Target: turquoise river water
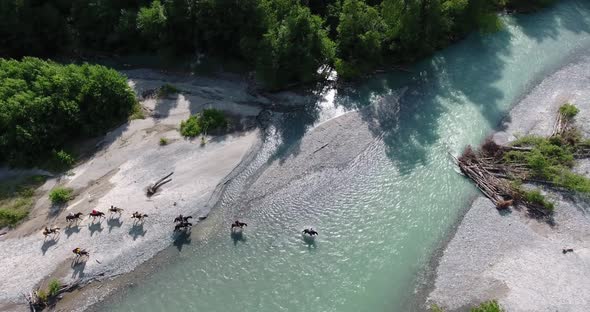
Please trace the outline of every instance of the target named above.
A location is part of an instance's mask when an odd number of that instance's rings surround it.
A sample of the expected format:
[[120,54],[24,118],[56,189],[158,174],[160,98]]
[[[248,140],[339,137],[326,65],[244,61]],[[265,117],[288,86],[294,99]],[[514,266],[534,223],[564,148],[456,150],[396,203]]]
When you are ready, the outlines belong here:
[[[466,144],[478,144],[497,127],[510,108],[546,75],[590,48],[590,3],[571,0],[532,15],[504,17],[505,27],[499,33],[473,35],[412,67],[412,73],[396,73],[375,77],[346,90],[327,90],[317,105],[304,113],[290,114],[268,130],[261,150],[247,167],[230,182],[220,202],[208,219],[194,229],[191,237],[171,248],[166,265],[160,265],[133,287],[101,304],[99,308],[106,311],[260,311],[403,311],[424,309],[416,300],[416,289],[428,282],[426,271],[436,248],[442,244],[477,192],[455,169],[447,153],[459,154]],[[262,171],[273,163],[297,156],[298,143],[320,123],[349,111],[376,104],[385,105],[375,117],[378,122],[368,127],[375,138],[358,157],[335,170],[315,170],[311,172],[284,172],[283,187],[264,194],[264,183],[254,183]],[[244,240],[232,240],[227,226],[236,216],[249,223]],[[312,225],[321,232],[314,245],[303,243],[299,231],[306,225]],[[403,94],[399,101],[395,100],[397,92]]]

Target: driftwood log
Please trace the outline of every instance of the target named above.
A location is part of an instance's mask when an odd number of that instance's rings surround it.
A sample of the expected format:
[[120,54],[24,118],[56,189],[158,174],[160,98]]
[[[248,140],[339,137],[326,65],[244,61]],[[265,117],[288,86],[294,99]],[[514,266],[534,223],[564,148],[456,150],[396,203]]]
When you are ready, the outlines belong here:
[[171,180],[172,179],[167,179],[175,172],[171,172],[171,173],[160,179],[154,183],[149,185],[147,188],[147,195],[150,196],[154,195],[157,192],[158,188],[165,184],[170,182]]

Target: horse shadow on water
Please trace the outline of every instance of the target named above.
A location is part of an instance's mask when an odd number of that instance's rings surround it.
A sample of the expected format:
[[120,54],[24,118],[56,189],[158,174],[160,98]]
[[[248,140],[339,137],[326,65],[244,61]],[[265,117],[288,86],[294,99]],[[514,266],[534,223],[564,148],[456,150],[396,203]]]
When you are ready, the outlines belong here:
[[230,234],[231,239],[233,240],[234,246],[235,246],[240,242],[241,242],[245,243],[247,240],[246,238],[241,231],[232,231]]
[[128,233],[133,237],[133,240],[135,240],[140,236],[145,236],[145,235],[147,232],[148,231],[143,228],[143,223],[134,223],[132,227],[130,229]]
[[43,255],[45,255],[48,249],[57,244],[59,237],[57,238],[52,238],[44,240],[43,244],[42,244],[41,248]]
[[103,229],[102,224],[100,221],[97,223],[93,222],[88,225],[88,229],[90,233],[90,236],[94,236],[92,235],[96,232],[102,232],[104,228]]
[[71,278],[83,278],[85,275],[84,271],[86,264],[86,259],[74,258],[71,263],[71,267],[73,270]]
[[72,234],[81,232],[80,231],[80,226],[77,224],[73,225],[74,226],[69,225],[69,226],[65,228],[64,232],[66,235],[68,239]]
[[173,244],[178,250],[178,251],[182,251],[183,246],[185,245],[189,245],[191,242],[191,231],[182,230],[174,233],[173,236],[174,241]]
[[307,235],[303,235],[303,239],[304,243],[308,246],[308,249],[316,249],[317,247],[315,239],[315,237]]
[[118,218],[108,218],[107,220],[107,224],[109,228],[109,234],[115,228],[119,228],[121,227],[123,223],[120,219],[120,217],[116,217]]

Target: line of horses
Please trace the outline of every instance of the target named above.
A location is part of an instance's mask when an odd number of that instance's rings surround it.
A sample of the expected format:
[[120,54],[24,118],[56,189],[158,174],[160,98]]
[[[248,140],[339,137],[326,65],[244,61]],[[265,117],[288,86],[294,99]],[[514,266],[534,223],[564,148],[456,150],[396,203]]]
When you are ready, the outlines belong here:
[[[191,230],[193,224],[189,220],[193,216],[184,216],[181,214],[173,220],[174,224],[174,232]],[[69,214],[65,217],[69,227],[73,223],[77,224],[78,222],[83,220],[84,213],[80,212]],[[231,224],[230,229],[233,235],[237,234],[241,236],[243,228],[248,224],[237,220]],[[76,262],[83,258],[87,259],[90,256],[90,252],[85,249],[78,247],[71,251],[75,254],[75,260]],[[51,235],[55,236],[60,234],[60,227],[45,227],[42,233],[46,238]],[[139,223],[143,223],[148,216],[137,211],[132,213],[131,218],[134,219],[134,224]],[[100,222],[100,218],[106,218],[103,212],[94,209],[87,215],[93,218],[93,223],[98,218]],[[309,239],[318,235],[318,232],[311,228],[307,228],[302,231],[304,238]],[[112,206],[108,209],[110,216],[117,215],[121,216],[124,210],[124,209],[110,205]]]

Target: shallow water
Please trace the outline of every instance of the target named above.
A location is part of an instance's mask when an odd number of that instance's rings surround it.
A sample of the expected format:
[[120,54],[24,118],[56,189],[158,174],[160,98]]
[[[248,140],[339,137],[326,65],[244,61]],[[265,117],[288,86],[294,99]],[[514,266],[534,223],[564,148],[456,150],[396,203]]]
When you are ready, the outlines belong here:
[[[178,254],[170,264],[158,269],[136,286],[104,304],[101,309],[112,311],[228,311],[232,309],[247,311],[402,311],[407,310],[433,251],[446,236],[477,191],[456,172],[447,152],[458,154],[466,144],[477,144],[497,126],[509,108],[548,73],[554,71],[590,47],[590,5],[582,1],[564,1],[559,5],[538,14],[505,18],[505,30],[491,35],[474,35],[413,67],[413,74],[397,73],[374,78],[352,89],[325,91],[325,100],[305,113],[289,115],[268,131],[262,150],[248,167],[230,182],[220,205],[203,224],[193,230],[192,236],[176,243]],[[365,121],[374,138],[365,151],[344,166],[309,172],[284,172],[284,178],[256,184],[257,175],[273,162],[283,162],[301,153],[300,139],[320,123],[346,112],[368,106],[378,107],[376,115]],[[242,239],[230,238],[228,224],[236,217],[248,223]],[[307,226],[314,226],[320,233],[313,244],[304,242],[298,231]],[[264,185],[282,185],[271,192],[265,192]],[[396,94],[403,94],[398,102]]]

